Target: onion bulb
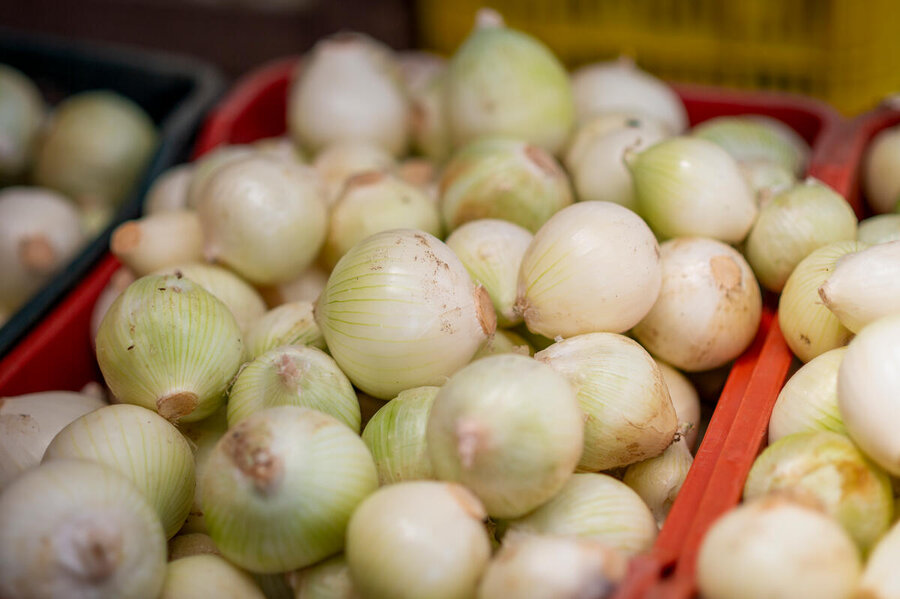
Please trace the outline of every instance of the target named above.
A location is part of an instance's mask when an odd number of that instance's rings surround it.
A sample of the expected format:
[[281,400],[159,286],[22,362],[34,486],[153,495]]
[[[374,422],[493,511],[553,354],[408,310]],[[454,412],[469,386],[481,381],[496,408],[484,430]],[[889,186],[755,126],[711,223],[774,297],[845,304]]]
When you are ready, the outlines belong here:
[[873,598],[890,598],[900,596],[900,579],[897,575],[897,555],[900,550],[900,527],[895,524],[878,542],[868,559],[855,595],[861,599],[868,597]]
[[525,338],[514,332],[509,330],[497,329],[494,335],[490,336],[482,345],[473,357],[473,361],[491,355],[507,353],[515,353],[530,357],[534,354],[534,350]]
[[557,597],[604,599],[610,597],[624,577],[626,569],[626,563],[622,556],[597,541],[559,536],[520,534],[509,534],[504,540],[498,553],[490,563],[479,586],[478,599],[539,599]]
[[857,233],[857,219],[849,203],[823,183],[810,178],[804,182],[781,192],[762,207],[758,217],[747,238],[744,253],[762,285],[771,291],[780,292],[796,265],[813,251],[831,242],[855,240]]
[[103,318],[108,310],[115,300],[135,279],[134,274],[125,267],[120,267],[113,274],[107,284],[101,292],[96,301],[91,315],[90,328],[90,339],[93,348]]
[[268,312],[255,322],[248,332],[246,338],[247,351],[250,359],[254,359],[268,351],[282,346],[293,345],[311,346],[322,350],[326,349],[325,342],[314,318],[312,302],[307,301],[299,301],[284,304]]
[[475,287],[461,262],[446,245],[428,233],[403,229],[375,234],[356,245],[336,265],[316,306],[316,319],[331,354],[352,382],[363,391],[380,399],[389,399],[403,390],[418,386],[439,384],[470,360],[483,340],[495,331],[496,321],[489,297],[482,287]]
[[834,270],[836,264],[842,257],[866,249],[866,245],[855,240],[831,243],[812,252],[796,266],[787,281],[780,297],[778,313],[780,327],[786,342],[792,351],[801,361],[806,362],[827,351],[845,345],[853,335],[821,301],[818,290]]
[[212,415],[198,422],[180,425],[179,429],[187,440],[193,452],[196,472],[194,493],[192,505],[188,516],[178,535],[189,535],[193,533],[201,533],[206,536],[207,530],[203,519],[202,500],[199,484],[199,479],[215,446],[228,429],[226,408],[222,407]]
[[627,465],[659,455],[672,443],[679,423],[660,369],[649,354],[638,343],[622,335],[611,333],[589,333],[560,341],[535,354],[535,358],[565,376],[575,390],[579,405],[584,415],[584,447],[578,466],[580,470],[591,471],[606,470]]
[[519,276],[517,305],[529,330],[549,338],[566,337],[586,333],[604,331],[622,333],[638,323],[652,307],[659,293],[662,275],[658,244],[647,224],[627,208],[607,202],[582,202],[565,208],[552,217],[537,233],[523,258]]
[[211,597],[233,597],[243,599],[265,599],[265,596],[251,577],[218,555],[195,555],[175,560],[168,565],[165,580],[160,599],[203,599]]
[[766,161],[738,162],[739,169],[754,194],[757,205],[762,207],[777,194],[795,185],[798,181],[792,172],[779,165]]
[[863,161],[862,182],[868,204],[875,213],[889,213],[894,211],[900,197],[900,178],[898,178],[898,169],[900,149],[900,126],[894,126],[883,130],[876,135],[870,144]]
[[270,307],[276,307],[286,303],[305,301],[315,303],[327,283],[330,272],[315,264],[307,269],[297,278],[289,282],[269,287],[261,287],[260,292]]
[[288,130],[297,144],[315,152],[332,143],[343,141],[367,141],[382,147],[395,156],[404,154],[408,143],[408,103],[397,63],[390,48],[365,35],[353,33],[340,33],[318,42],[293,77],[288,97],[287,114]]
[[380,408],[368,422],[362,434],[362,438],[371,452],[378,472],[379,481],[381,485],[413,480],[435,478],[426,447],[426,427],[435,397],[439,391],[438,387],[427,386],[406,390]]
[[305,163],[305,157],[302,149],[298,147],[288,135],[277,136],[259,139],[252,143],[252,147],[257,150],[262,154],[301,163]]
[[347,532],[346,558],[354,586],[361,596],[371,599],[393,599],[399,597],[427,597],[431,599],[461,599],[474,597],[477,586],[490,558],[490,543],[484,525],[485,512],[480,502],[465,488],[459,485],[427,481],[415,481],[383,487],[364,500],[352,517]]
[[19,181],[29,167],[42,123],[45,117],[46,108],[39,89],[29,78],[19,71],[7,65],[0,65],[0,89],[4,89],[0,101],[0,183],[7,184]]
[[777,495],[737,507],[714,523],[703,540],[697,562],[697,583],[702,596],[709,599],[795,599],[801,597],[814,597],[818,599],[849,599],[855,589],[861,570],[859,551],[838,523],[818,510],[807,507]]
[[860,221],[858,227],[858,240],[871,245],[900,240],[900,214],[884,214],[871,217]]
[[32,177],[35,184],[57,190],[73,199],[81,206],[118,206],[137,184],[152,156],[158,141],[154,124],[140,106],[124,96],[108,91],[88,91],[69,96],[55,108],[42,135],[35,159]]
[[373,171],[386,171],[392,169],[396,164],[394,157],[383,148],[370,142],[360,141],[350,141],[331,144],[318,153],[313,164],[315,169],[326,186],[326,198],[329,206],[333,205],[340,195],[347,181],[354,176],[363,173]]
[[423,155],[435,161],[442,162],[451,154],[453,147],[447,116],[447,104],[446,100],[447,76],[445,72],[430,81],[411,96],[410,117],[411,134],[414,148]]
[[846,328],[855,333],[873,321],[883,316],[900,312],[900,240],[879,244],[845,256],[838,260],[833,271],[819,288],[818,293],[823,302]]
[[498,325],[502,327],[514,326],[522,321],[522,317],[515,307],[518,275],[523,257],[533,237],[529,231],[511,222],[494,219],[483,219],[468,222],[455,230],[446,240],[446,244],[462,262],[476,284],[483,285],[491,299],[497,316]]
[[443,57],[432,52],[411,50],[399,52],[396,57],[402,79],[408,94],[412,95],[447,70],[447,60]]
[[360,413],[357,398],[350,382],[330,356],[316,348],[301,346],[284,346],[268,351],[242,367],[230,391],[227,406],[229,428],[233,427],[254,413],[267,408],[290,405],[318,410],[333,417],[358,433],[360,429]]
[[202,261],[203,257],[203,245],[202,234],[199,220],[193,211],[182,210],[166,212],[123,223],[114,230],[110,242],[110,249],[116,258],[140,277],[166,267],[184,262]]
[[451,59],[447,74],[446,89],[447,117],[453,142],[456,148],[482,136],[499,135],[510,136],[541,147],[552,153],[559,153],[567,139],[574,122],[575,110],[570,82],[565,68],[547,47],[533,37],[504,26],[499,15],[489,10],[481,10],[477,16],[479,22]]
[[679,134],[687,128],[688,120],[684,105],[676,93],[663,82],[638,68],[632,60],[626,57],[622,57],[617,60],[591,64],[580,68],[572,73],[572,85],[578,122],[583,122],[598,114],[623,111],[653,118],[666,126],[670,134]]
[[656,519],[657,523],[662,526],[685,480],[693,462],[693,457],[684,438],[679,438],[658,456],[633,464],[626,469],[622,481],[635,491],[648,506]]
[[716,117],[694,127],[691,132],[693,136],[711,141],[722,147],[740,163],[748,163],[764,161],[775,163],[797,176],[803,175],[810,153],[809,144],[792,129],[779,120],[765,116],[753,114],[749,115]]
[[70,423],[85,414],[104,406],[106,402],[101,399],[84,394],[64,391],[52,391],[0,398],[0,476],[0,491],[4,488],[21,472],[39,464],[47,447],[58,432]]
[[81,248],[85,241],[77,210],[67,199],[50,190],[22,187],[11,187],[0,191],[0,311],[13,312],[68,262]]
[[190,511],[195,485],[195,465],[190,446],[176,428],[158,415],[141,407],[124,404],[117,404],[103,407],[78,418],[61,430],[49,445],[43,457],[44,462],[58,459],[75,458],[100,462],[115,469],[130,479],[158,512],[167,538],[173,537],[181,527]]
[[218,550],[210,537],[203,533],[180,533],[171,539],[168,545],[169,557],[169,561],[174,561],[183,558],[198,555],[220,555]]
[[629,557],[647,550],[651,547],[658,533],[658,529],[654,516],[640,497],[625,484],[608,475],[595,473],[578,473],[571,476],[565,486],[549,501],[524,517],[506,522],[507,534],[515,531],[529,533],[562,535],[593,539]]
[[696,446],[699,430],[701,411],[699,395],[692,382],[679,371],[666,363],[656,359],[670,396],[676,415],[679,427],[682,431],[689,451],[693,450]]
[[188,205],[188,192],[194,173],[194,164],[183,164],[169,168],[156,178],[147,192],[144,207],[144,214],[149,215],[159,213],[184,210]]
[[499,138],[485,138],[469,143],[456,152],[443,171],[440,183],[440,202],[443,219],[448,230],[452,230],[469,221],[492,218],[510,221],[533,232],[537,231],[552,215],[573,202],[572,192],[565,172],[551,155],[539,147],[515,139]]
[[358,504],[377,487],[377,475],[371,456],[362,440],[342,422],[315,410],[286,406],[266,409],[253,414],[229,430],[216,446],[200,478],[204,518],[210,535],[223,555],[238,566],[258,573],[277,573],[310,565],[341,550],[346,526]]
[[141,599],[158,596],[166,574],[166,547],[163,530],[155,511],[129,480],[111,468],[81,460],[59,460],[33,469],[25,473],[0,495],[0,595],[9,599],[48,599],[60,597],[87,597],[101,599]]
[[205,193],[205,188],[207,184],[219,168],[229,163],[249,157],[259,155],[258,151],[250,145],[224,145],[216,148],[197,159],[193,164],[192,174],[187,193],[187,208],[192,210],[196,209]]
[[462,483],[478,496],[491,516],[506,518],[522,516],[552,498],[567,481],[579,460],[582,450],[584,421],[574,392],[566,378],[548,366],[528,357],[515,354],[502,354],[484,358],[470,364],[449,378],[437,394],[428,421],[426,437],[430,460],[437,478]]
[[661,245],[662,287],[657,300],[650,311],[632,331],[635,337],[649,352],[675,366],[689,372],[708,370],[725,364],[740,355],[753,340],[760,321],[762,304],[760,291],[751,269],[740,253],[724,243],[708,238],[689,237],[670,240]]
[[824,431],[847,434],[838,406],[837,387],[838,371],[847,348],[841,347],[822,353],[805,364],[791,376],[779,393],[769,421],[768,441],[771,444],[788,435],[801,432]]
[[341,554],[308,567],[287,574],[288,583],[293,592],[292,599],[359,599],[359,595],[355,591],[345,556]]
[[97,358],[105,380],[113,395],[121,401],[146,407],[173,421],[195,422],[211,414],[223,404],[226,387],[242,363],[243,345],[240,331],[234,318],[224,304],[191,280],[178,276],[149,275],[134,282],[115,300],[101,323],[96,342]]
[[393,175],[375,171],[368,171],[351,177],[344,186],[343,190],[331,208],[325,244],[322,250],[322,260],[329,267],[333,267],[342,256],[360,241],[378,232],[403,228],[422,230],[439,238],[442,234],[441,218],[436,205],[423,191]]
[[256,156],[230,162],[217,169],[205,186],[197,208],[204,239],[204,253],[208,259],[222,262],[252,283],[269,284],[289,281],[298,276],[313,262],[324,240],[327,216],[322,185],[315,171],[309,167],[268,156]]

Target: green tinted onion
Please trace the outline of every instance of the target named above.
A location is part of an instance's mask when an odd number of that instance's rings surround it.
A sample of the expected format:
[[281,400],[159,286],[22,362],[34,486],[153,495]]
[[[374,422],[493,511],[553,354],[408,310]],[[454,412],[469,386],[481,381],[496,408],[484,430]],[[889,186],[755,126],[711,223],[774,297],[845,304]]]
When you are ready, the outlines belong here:
[[797,176],[801,175],[805,169],[810,153],[809,145],[792,129],[777,119],[760,115],[719,116],[693,127],[691,135],[711,141],[722,147],[739,162],[769,161],[782,167]]
[[858,227],[858,241],[871,245],[900,240],[900,214],[884,214],[874,216],[860,221]]
[[218,555],[194,555],[175,560],[168,565],[165,580],[160,599],[198,599],[229,596],[244,599],[264,599],[264,595],[251,577]]
[[690,452],[696,447],[699,430],[701,410],[699,395],[692,382],[679,371],[664,362],[656,359],[669,393],[677,418],[679,429],[684,430],[683,436]]
[[778,193],[796,184],[797,180],[793,173],[782,166],[766,161],[755,161],[753,162],[742,162],[738,164],[739,169],[753,192],[758,206],[762,207]]
[[269,311],[253,324],[247,333],[246,342],[249,357],[253,359],[272,349],[287,345],[301,345],[315,347],[322,350],[326,349],[324,340],[315,320],[313,312],[313,304],[308,301],[298,301],[283,304]]
[[526,339],[514,332],[502,329],[498,329],[495,333],[485,341],[473,357],[473,361],[491,355],[507,353],[517,353],[522,355],[531,356],[534,354],[534,350]]
[[631,465],[627,469],[622,480],[640,496],[650,509],[659,525],[663,524],[686,478],[693,461],[692,455],[684,438],[679,438],[657,456]]

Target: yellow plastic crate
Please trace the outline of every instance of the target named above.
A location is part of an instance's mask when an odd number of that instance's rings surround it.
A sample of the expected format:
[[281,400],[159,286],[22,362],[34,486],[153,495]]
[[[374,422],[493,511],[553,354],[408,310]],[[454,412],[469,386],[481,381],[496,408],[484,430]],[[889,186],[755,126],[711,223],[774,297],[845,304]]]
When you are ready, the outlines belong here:
[[743,88],[784,90],[820,97],[848,115],[871,109],[886,95],[900,91],[900,0],[496,0],[487,3],[474,0],[417,0],[419,36],[424,47],[449,55],[471,30],[476,10],[485,5],[500,11],[510,26],[529,32],[545,42],[570,66],[623,55],[633,56],[642,68],[672,81],[696,82]]

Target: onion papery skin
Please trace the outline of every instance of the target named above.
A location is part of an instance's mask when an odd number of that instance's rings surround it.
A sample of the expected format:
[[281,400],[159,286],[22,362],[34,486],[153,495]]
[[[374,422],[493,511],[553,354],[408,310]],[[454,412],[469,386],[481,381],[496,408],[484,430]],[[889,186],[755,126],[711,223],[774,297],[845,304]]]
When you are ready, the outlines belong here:
[[484,507],[468,490],[459,485],[429,481],[415,481],[386,486],[375,492],[361,504],[351,519],[347,534],[346,557],[354,586],[362,597],[369,599],[386,599],[427,597],[431,599],[464,599],[474,596],[478,582],[490,558],[490,542],[482,521],[485,517]]
[[635,491],[644,501],[651,510],[658,524],[662,526],[685,480],[693,462],[693,458],[685,440],[679,439],[673,443],[660,455],[629,466],[623,477],[623,482]]
[[606,202],[580,202],[558,212],[538,231],[523,258],[519,276],[517,305],[530,331],[552,339],[593,332],[622,333],[635,325],[647,314],[658,296],[662,278],[658,244],[647,224],[634,213],[619,205]]
[[140,599],[157,596],[163,584],[166,570],[166,545],[162,527],[155,511],[130,481],[109,467],[81,460],[62,460],[37,467],[23,474],[0,497],[0,594],[7,599],[48,599],[62,597],[108,599]]
[[165,582],[159,599],[204,599],[210,597],[233,597],[243,599],[265,599],[265,596],[251,577],[218,555],[194,555],[173,561],[168,565]]
[[724,243],[708,238],[688,237],[669,240],[661,245],[662,284],[657,301],[643,320],[633,328],[632,334],[650,353],[674,366],[689,372],[703,371],[721,366],[740,355],[753,340],[760,322],[762,301],[758,284],[749,265],[740,253]]
[[496,321],[489,297],[483,288],[475,287],[461,262],[445,244],[425,232],[402,229],[375,234],[352,248],[336,265],[316,305],[316,319],[331,354],[355,386],[378,399],[390,399],[403,390],[419,386],[443,384],[445,378],[469,362],[484,339],[495,331]]
[[784,491],[807,494],[820,503],[824,511],[840,523],[865,554],[891,525],[893,513],[893,493],[888,475],[863,455],[846,436],[831,432],[815,431],[788,435],[766,448],[754,462],[744,486],[744,501],[751,501],[773,491]]
[[326,345],[314,317],[314,305],[309,301],[298,301],[283,304],[269,311],[255,322],[248,332],[246,338],[246,344],[249,357],[253,360],[266,352],[279,347],[289,345],[303,345],[325,350]]
[[858,229],[858,241],[871,245],[900,240],[900,214],[882,214],[865,219],[859,222]]
[[327,193],[327,202],[329,206],[333,205],[341,194],[345,185],[353,176],[367,172],[381,172],[393,169],[396,165],[396,160],[387,150],[375,144],[364,141],[346,141],[331,144],[324,148],[316,156],[313,166],[325,184]]
[[534,233],[553,215],[574,201],[568,177],[552,155],[539,147],[514,138],[489,137],[473,141],[456,152],[443,171],[440,182],[440,208],[446,228],[452,231],[467,222],[480,219],[498,219],[510,221]]
[[900,178],[898,178],[898,153],[900,153],[900,127],[895,126],[879,132],[871,141],[863,161],[862,182],[866,197],[869,205],[875,213],[889,213],[894,211],[897,202],[900,197]]
[[194,164],[181,164],[168,169],[155,179],[147,193],[144,208],[144,214],[148,215],[187,209],[188,203],[188,191],[194,175]]
[[472,361],[492,355],[508,353],[515,353],[527,356],[533,356],[534,350],[526,339],[511,330],[498,329],[495,333],[485,341],[474,356]]
[[25,173],[31,161],[42,123],[45,117],[46,107],[39,89],[29,78],[19,71],[7,65],[0,65],[0,86],[5,91],[0,99],[0,184],[8,184],[18,182]]
[[738,243],[746,237],[757,217],[758,209],[752,193],[735,160],[721,147],[706,140],[688,137],[674,137],[663,141],[637,154],[625,157],[632,175],[638,212],[658,236],[664,239],[685,236],[698,236],[709,237],[729,243]]
[[566,378],[575,390],[579,405],[585,416],[584,431],[584,446],[578,468],[585,471],[606,470],[627,465],[659,455],[673,442],[678,422],[662,372],[649,354],[636,342],[622,335],[611,333],[589,333],[562,340],[535,354],[535,359],[548,365]]
[[319,349],[303,346],[282,346],[269,351],[243,366],[230,391],[227,406],[229,428],[233,427],[254,413],[267,408],[289,405],[318,410],[333,417],[358,433],[360,429],[360,413],[357,398],[350,382],[331,357]]
[[146,407],[173,421],[194,422],[209,416],[223,404],[226,388],[242,363],[243,343],[237,323],[225,304],[198,285],[185,277],[148,275],[134,282],[115,300],[101,323],[96,342],[97,358],[105,380],[112,393],[119,401]]
[[792,129],[779,120],[761,115],[715,117],[694,127],[691,135],[711,141],[721,146],[739,162],[770,161],[780,166],[797,176],[802,175],[808,162],[810,151],[809,145]]
[[438,478],[463,484],[478,496],[491,516],[506,518],[522,516],[553,497],[566,482],[581,457],[584,423],[574,391],[566,379],[550,367],[531,358],[514,354],[502,354],[484,358],[472,363],[450,377],[437,394],[428,420],[426,442],[432,466]]
[[238,566],[257,573],[277,573],[310,565],[341,550],[348,521],[359,503],[377,487],[377,473],[368,450],[360,438],[342,422],[315,410],[289,406],[272,408],[255,413],[228,431],[216,446],[202,474],[200,482],[204,517],[209,533],[224,556]]
[[641,498],[625,484],[608,475],[595,473],[576,473],[550,501],[523,517],[507,522],[507,534],[514,531],[527,533],[564,535],[596,540],[628,557],[649,549],[655,540],[658,530],[655,518]]
[[292,599],[359,599],[359,596],[354,588],[345,556],[340,554],[309,567],[289,573],[287,576],[290,587],[293,592]]
[[679,428],[688,427],[683,436],[686,441],[689,450],[693,451],[696,446],[699,431],[701,412],[699,394],[690,380],[679,371],[666,363],[656,359],[669,393],[676,415]]
[[195,482],[195,463],[189,444],[174,426],[153,412],[140,407],[126,404],[114,404],[98,409],[79,418],[60,431],[49,445],[43,457],[44,462],[62,459],[82,459],[100,462],[113,468],[131,480],[157,511],[167,538],[175,536],[187,517],[192,504]]

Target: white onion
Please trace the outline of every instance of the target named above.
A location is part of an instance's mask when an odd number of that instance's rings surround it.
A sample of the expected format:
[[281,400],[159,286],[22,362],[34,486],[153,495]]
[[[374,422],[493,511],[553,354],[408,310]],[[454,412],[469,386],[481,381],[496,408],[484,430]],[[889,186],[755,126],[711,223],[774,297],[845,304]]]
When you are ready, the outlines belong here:
[[187,208],[195,210],[199,204],[204,194],[206,185],[219,168],[231,162],[253,156],[259,156],[258,150],[249,145],[224,145],[216,148],[197,159],[193,164],[192,174],[187,193]]
[[793,503],[778,495],[738,507],[718,520],[707,533],[700,548],[697,564],[697,581],[701,595],[708,599],[795,599],[803,597],[822,599],[850,599],[861,571],[860,556],[852,541],[836,522],[819,511]]
[[860,221],[858,227],[858,240],[871,245],[900,240],[900,214],[884,214],[871,217]]
[[433,160],[442,162],[451,154],[453,147],[447,116],[447,104],[446,100],[447,78],[445,73],[429,81],[425,86],[412,95],[410,110],[411,132],[414,148],[423,155]]
[[0,398],[0,491],[4,488],[21,472],[39,464],[47,447],[58,432],[70,423],[85,414],[104,406],[106,402],[101,399],[84,394],[64,391],[52,391]]
[[650,509],[659,525],[662,526],[683,485],[693,462],[693,457],[684,438],[679,438],[658,456],[630,465],[626,470],[622,480],[640,496]]
[[199,533],[206,537],[207,530],[203,518],[201,490],[199,484],[199,480],[216,444],[226,432],[228,427],[226,407],[222,407],[214,414],[198,422],[180,425],[179,429],[188,441],[194,455],[195,467],[195,487],[192,505],[188,516],[178,535]]
[[0,88],[4,89],[0,101],[0,183],[7,184],[19,180],[29,167],[42,123],[45,117],[46,108],[39,89],[26,75],[8,65],[0,65]]
[[250,576],[218,555],[195,555],[175,560],[168,565],[164,585],[159,599],[203,599],[211,597],[231,597],[243,599],[265,599],[265,596]]
[[416,480],[381,488],[364,501],[352,516],[347,532],[346,557],[354,586],[360,595],[369,599],[393,599],[399,597],[427,597],[431,599],[462,599],[474,596],[478,582],[490,558],[490,545],[487,533],[481,521],[486,517],[480,501],[460,485]]
[[579,405],[584,415],[584,447],[578,466],[580,470],[597,471],[624,466],[659,455],[672,443],[677,429],[678,421],[661,371],[652,358],[638,343],[622,335],[611,333],[589,333],[560,341],[535,354],[535,359],[545,363],[566,377],[575,390]]
[[345,556],[341,554],[303,569],[292,572],[287,575],[289,585],[292,592],[291,599],[359,599],[359,595],[355,591]]
[[438,384],[469,361],[481,342],[495,330],[495,315],[484,288],[474,286],[464,267],[447,246],[429,234],[413,230],[394,230],[373,235],[350,250],[336,265],[316,306],[316,318],[331,354],[352,382],[363,391],[378,398],[387,399],[408,388]]
[[856,592],[860,599],[867,597],[876,598],[892,598],[900,596],[900,579],[897,575],[897,556],[900,549],[900,527],[895,524],[888,533],[881,538],[866,562],[864,571]]
[[397,64],[391,50],[376,40],[362,34],[342,33],[318,42],[298,70],[292,82],[288,97],[287,120],[290,134],[298,144],[315,152],[333,142],[363,140],[377,144],[395,155],[404,154],[408,141],[408,104]]
[[526,356],[533,356],[534,350],[525,338],[512,331],[501,329],[497,329],[495,334],[487,338],[473,357],[472,361],[495,354],[512,353],[517,353]]
[[326,349],[325,343],[321,333],[315,321],[313,304],[308,301],[299,301],[284,304],[268,312],[256,321],[246,334],[246,345],[249,358],[253,359],[268,351],[282,346],[293,345],[302,345],[314,347],[322,350]]
[[900,195],[900,179],[898,175],[900,163],[900,127],[896,126],[882,130],[876,135],[870,144],[863,161],[862,181],[868,203],[875,213],[887,213],[895,211]]
[[672,135],[686,130],[688,123],[687,115],[684,105],[675,92],[660,80],[638,68],[632,60],[624,57],[614,61],[595,63],[580,68],[572,74],[572,84],[575,100],[577,119],[582,122],[598,114],[617,111],[636,112],[653,118],[664,124]]
[[811,148],[799,134],[779,120],[762,115],[752,114],[738,116],[721,116],[706,121],[694,127],[690,133],[694,136],[709,140],[721,146],[740,163],[766,161],[779,165],[798,177],[805,171]]
[[318,153],[313,164],[326,186],[328,204],[332,205],[338,198],[348,180],[355,175],[370,171],[385,171],[393,168],[396,164],[394,157],[382,147],[365,141],[348,141],[334,143],[326,147]]
[[303,301],[315,303],[327,283],[329,272],[320,266],[313,264],[297,278],[289,282],[269,287],[261,287],[260,292],[270,307],[276,307],[286,303]]
[[115,300],[135,279],[134,274],[124,267],[120,267],[113,274],[105,287],[98,297],[91,314],[90,329],[90,339],[93,348],[103,318]]
[[536,234],[523,259],[519,277],[517,303],[529,330],[549,338],[566,337],[589,332],[624,332],[639,322],[653,306],[660,289],[662,273],[657,242],[646,223],[631,211],[619,205],[605,202],[582,202],[565,208],[552,217]]
[[322,183],[313,169],[273,157],[260,156],[235,160],[218,168],[204,187],[197,210],[204,236],[204,250],[208,259],[222,261],[252,283],[269,284],[289,281],[300,275],[314,260],[324,240],[327,217]]
[[708,238],[689,237],[670,240],[661,245],[662,287],[658,299],[650,311],[632,331],[636,339],[651,353],[670,364],[687,371],[702,371],[721,366],[740,355],[753,340],[760,321],[762,303],[759,287],[748,264],[740,253],[724,243]]
[[186,209],[188,204],[188,191],[194,175],[194,164],[182,164],[168,169],[156,178],[146,194],[144,206],[144,214],[146,215]]
[[792,172],[781,166],[767,161],[739,162],[738,167],[754,194],[758,206],[762,207],[778,193],[789,188],[798,182]]
[[203,260],[203,246],[202,233],[199,220],[195,212],[184,210],[165,212],[122,223],[113,232],[110,242],[110,250],[120,261],[139,277],[179,263],[199,261]]
[[294,162],[305,163],[305,157],[301,148],[296,145],[288,135],[270,137],[256,140],[250,145],[262,154],[274,156],[283,159]]
[[687,426],[687,429],[683,436],[686,441],[688,449],[691,451],[695,448],[699,432],[701,409],[699,395],[693,384],[679,371],[666,363],[656,359],[669,393],[676,415],[677,420],[680,428]]
[[49,599],[61,597],[104,599],[142,599],[159,596],[166,570],[166,548],[163,530],[155,511],[127,478],[107,467],[82,460],[61,460],[32,469],[16,480],[0,497],[0,595],[8,599]]
[[454,374],[441,388],[434,401],[428,421],[426,437],[429,456],[437,478],[462,483],[478,496],[491,516],[506,518],[522,516],[553,497],[566,482],[577,464],[582,451],[583,420],[574,391],[567,380],[548,366],[528,357],[515,354],[501,354],[480,359]]
[[397,61],[404,84],[408,93],[412,95],[447,70],[447,60],[443,57],[432,52],[413,50],[409,50],[397,53]]
[[52,191],[38,188],[12,187],[0,191],[0,309],[12,312],[17,309],[55,273],[67,263],[83,245],[85,237],[80,224],[78,211],[66,198]]

